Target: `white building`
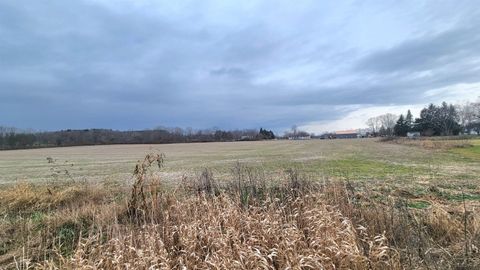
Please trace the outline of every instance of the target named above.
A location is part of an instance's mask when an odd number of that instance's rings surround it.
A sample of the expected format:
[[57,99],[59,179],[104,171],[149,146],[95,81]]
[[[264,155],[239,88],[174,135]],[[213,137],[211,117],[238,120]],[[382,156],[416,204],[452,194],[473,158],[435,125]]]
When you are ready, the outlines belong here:
[[417,138],[421,136],[420,132],[407,132],[407,137],[411,139]]

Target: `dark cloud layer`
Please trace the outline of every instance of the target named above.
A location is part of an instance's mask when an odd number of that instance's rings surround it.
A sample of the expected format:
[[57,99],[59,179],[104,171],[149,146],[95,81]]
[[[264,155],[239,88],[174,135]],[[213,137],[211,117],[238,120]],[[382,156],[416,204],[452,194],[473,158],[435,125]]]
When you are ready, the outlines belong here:
[[480,45],[478,3],[474,1],[454,1],[441,4],[435,1],[423,1],[421,5],[393,2],[353,1],[335,5],[315,1],[292,4],[288,1],[275,3],[263,1],[245,4],[230,2],[190,2],[86,1],[0,1],[0,124],[41,129],[81,128],[98,127],[121,129],[149,128],[160,125],[173,126],[244,128],[264,126],[280,130],[293,124],[336,120],[346,113],[345,108],[426,103],[448,93],[437,92],[432,98],[431,90],[480,82]]

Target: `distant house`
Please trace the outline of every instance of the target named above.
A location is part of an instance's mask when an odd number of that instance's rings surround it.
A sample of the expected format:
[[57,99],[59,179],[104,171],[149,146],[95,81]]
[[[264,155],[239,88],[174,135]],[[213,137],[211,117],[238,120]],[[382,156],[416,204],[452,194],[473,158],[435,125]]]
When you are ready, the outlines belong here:
[[334,135],[336,137],[334,138],[343,139],[356,138],[360,136],[356,130],[345,130],[343,131],[336,131]]
[[407,137],[411,139],[417,138],[421,136],[420,132],[407,132]]

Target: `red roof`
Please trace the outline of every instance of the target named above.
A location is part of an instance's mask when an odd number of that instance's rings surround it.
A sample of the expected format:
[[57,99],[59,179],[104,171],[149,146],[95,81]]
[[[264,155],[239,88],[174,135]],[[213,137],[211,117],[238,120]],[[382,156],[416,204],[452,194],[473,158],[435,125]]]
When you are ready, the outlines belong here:
[[355,130],[345,130],[341,131],[336,131],[335,134],[357,134],[357,131]]

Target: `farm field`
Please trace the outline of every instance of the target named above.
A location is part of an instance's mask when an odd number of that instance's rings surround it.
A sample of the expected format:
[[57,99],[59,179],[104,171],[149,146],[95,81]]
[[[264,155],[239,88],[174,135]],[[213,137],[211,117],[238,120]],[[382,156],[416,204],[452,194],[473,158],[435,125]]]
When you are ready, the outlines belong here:
[[[138,268],[180,269],[184,267],[246,269],[289,267],[296,269],[340,268],[447,269],[458,267],[473,269],[479,266],[480,228],[480,139],[463,140],[450,138],[443,140],[383,140],[375,139],[279,141],[145,145],[112,145],[0,151],[0,215],[0,268],[87,269],[93,267],[108,269],[134,265]],[[250,227],[250,231],[243,231],[242,226]],[[333,237],[328,242],[323,235]]]
[[45,2],[0,1],[0,241],[0,270],[357,270],[480,270],[480,0],[452,1],[279,1],[186,1],[84,0]]
[[[478,147],[480,140],[471,140],[476,146],[471,149],[461,148],[450,150],[408,146],[402,144],[380,143],[375,139],[357,139],[355,140],[325,140],[206,143],[149,145],[115,145],[72,147],[6,151],[0,151],[0,184],[9,184],[24,181],[38,183],[48,181],[54,178],[77,181],[84,180],[92,181],[109,179],[122,180],[131,179],[133,166],[149,152],[162,153],[166,156],[162,173],[170,181],[174,182],[183,176],[197,173],[204,168],[212,169],[220,175],[228,173],[236,162],[255,167],[259,167],[267,173],[276,173],[290,167],[300,168],[304,171],[331,177],[363,180],[400,178],[405,179],[428,179],[433,177],[437,180],[476,180],[480,174]],[[68,176],[63,172],[68,169]],[[61,171],[56,176],[54,171]]]

